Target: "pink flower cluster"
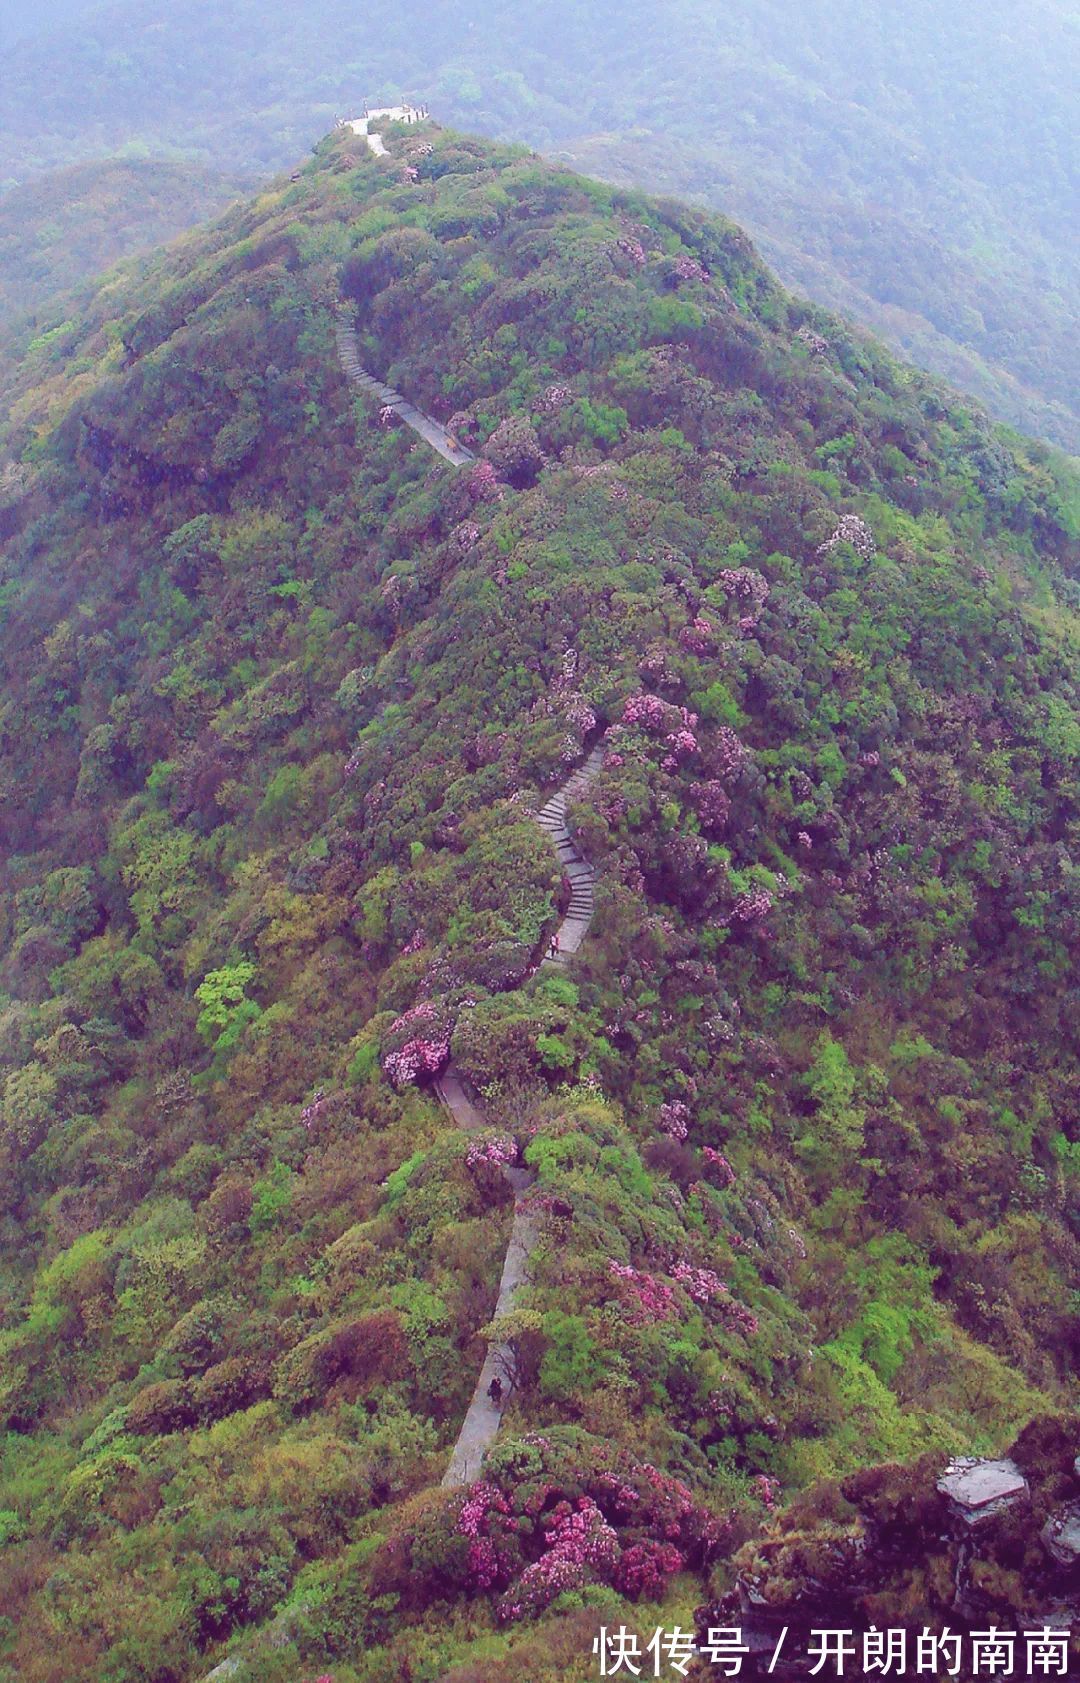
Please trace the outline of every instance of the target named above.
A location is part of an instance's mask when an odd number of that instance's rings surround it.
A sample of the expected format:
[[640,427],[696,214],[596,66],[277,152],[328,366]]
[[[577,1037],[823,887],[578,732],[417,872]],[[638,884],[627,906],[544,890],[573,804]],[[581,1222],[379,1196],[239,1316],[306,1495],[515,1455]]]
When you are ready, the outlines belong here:
[[505,1528],[497,1523],[498,1517],[508,1522],[505,1529],[510,1529],[511,1507],[495,1485],[481,1480],[469,1489],[459,1514],[457,1531],[469,1539],[468,1567],[475,1588],[486,1590],[507,1579],[513,1570],[512,1557],[508,1550],[499,1548],[499,1534]]
[[385,405],[380,408],[378,418],[380,426],[387,427],[392,425],[396,422],[397,418],[394,408],[390,405]]
[[709,280],[709,272],[700,261],[688,253],[682,253],[677,260],[675,267],[675,273],[680,280],[697,281],[705,283]]
[[667,710],[666,704],[658,697],[647,694],[639,694],[628,698],[624,705],[623,716],[623,723],[637,726],[649,731],[658,731],[663,729]]
[[804,323],[797,331],[795,337],[806,346],[812,355],[822,356],[828,351],[828,341]]
[[592,1498],[581,1495],[573,1505],[567,1501],[560,1502],[545,1522],[546,1548],[540,1558],[525,1570],[500,1603],[497,1614],[503,1621],[536,1616],[561,1594],[590,1582],[611,1580],[621,1553],[616,1533]]
[[402,949],[402,955],[408,955],[423,950],[426,946],[426,935],[422,928],[417,928],[409,940]]
[[629,1320],[636,1325],[652,1321],[671,1319],[677,1312],[677,1303],[673,1289],[650,1273],[627,1265],[611,1262],[608,1269],[614,1277],[627,1283],[630,1297]]
[[503,494],[495,469],[490,461],[483,459],[478,461],[470,473],[467,483],[467,490],[472,502],[483,502],[500,500]]
[[666,742],[672,757],[676,760],[687,756],[696,752],[698,748],[697,740],[691,729],[681,728],[667,735]]
[[473,522],[465,521],[454,528],[451,534],[451,539],[459,553],[465,554],[471,551],[479,541],[481,536],[481,528]]
[[746,759],[746,749],[737,735],[729,726],[721,726],[717,731],[712,750],[711,761],[721,776],[734,777],[742,768]]
[[773,905],[773,897],[767,889],[758,886],[737,898],[731,912],[731,921],[746,924],[755,923],[767,916]]
[[664,1101],[660,1106],[659,1117],[660,1130],[674,1140],[684,1141],[688,1136],[691,1113],[686,1103],[681,1100]]
[[757,1498],[769,1512],[775,1512],[778,1507],[781,1490],[780,1482],[775,1478],[765,1474],[759,1474],[751,1479],[750,1484]]
[[812,839],[808,832],[802,830],[797,833],[797,843],[803,849],[808,851],[812,849],[813,844]]
[[658,1600],[662,1597],[667,1579],[685,1566],[684,1556],[672,1543],[646,1539],[632,1545],[623,1551],[615,1576],[615,1588],[623,1595],[633,1599]]
[[546,388],[537,402],[537,409],[544,414],[556,414],[574,401],[574,395],[572,390],[567,384],[555,383]]
[[617,243],[619,250],[626,255],[635,266],[640,267],[645,265],[646,255],[644,248],[639,240],[632,236],[621,236]]
[[672,1270],[672,1277],[685,1288],[692,1299],[699,1303],[707,1303],[719,1296],[728,1294],[728,1287],[713,1270],[695,1266],[687,1262],[681,1260],[676,1262]]
[[310,1100],[301,1111],[300,1120],[303,1126],[310,1129],[318,1118],[326,1103],[327,1097],[323,1089],[318,1089]]
[[422,1076],[438,1073],[449,1057],[450,1030],[443,1015],[431,1001],[422,1001],[395,1021],[388,1036],[393,1040],[405,1037],[400,1047],[384,1055],[383,1068],[386,1076],[398,1089],[416,1083]]
[[700,821],[706,830],[716,832],[722,830],[726,825],[730,812],[730,800],[719,780],[709,780],[696,785],[693,797]]
[[856,514],[846,514],[841,517],[832,535],[818,547],[817,554],[822,557],[828,556],[839,544],[849,544],[861,558],[867,560],[871,558],[876,551],[876,544],[871,528]]
[[875,750],[870,750],[863,753],[859,756],[859,764],[865,768],[870,769],[876,768],[880,765],[881,759],[880,753]]
[[471,1140],[466,1155],[466,1167],[474,1171],[484,1165],[503,1167],[513,1164],[517,1158],[517,1143],[508,1133]]
[[682,647],[692,653],[701,656],[711,652],[715,646],[715,631],[710,622],[699,616],[690,623],[682,627],[679,634],[679,640]]
[[710,1170],[710,1181],[722,1189],[734,1184],[736,1177],[734,1171],[725,1155],[706,1145],[702,1150],[702,1155]]
[[739,621],[740,630],[752,630],[760,618],[769,594],[769,586],[763,575],[751,568],[741,567],[734,569],[724,569],[718,576],[717,582],[727,596],[745,610]]

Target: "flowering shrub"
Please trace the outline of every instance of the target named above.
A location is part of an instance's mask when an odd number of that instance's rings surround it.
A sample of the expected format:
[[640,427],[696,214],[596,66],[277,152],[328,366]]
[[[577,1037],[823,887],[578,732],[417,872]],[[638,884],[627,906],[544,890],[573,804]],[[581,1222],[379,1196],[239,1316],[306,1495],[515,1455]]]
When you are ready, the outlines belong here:
[[388,1040],[399,1043],[384,1053],[382,1062],[385,1075],[399,1089],[415,1083],[424,1076],[438,1073],[449,1057],[451,1026],[442,1010],[431,1001],[422,1001],[396,1020],[389,1031]]
[[779,1505],[779,1501],[781,1488],[779,1480],[765,1474],[759,1474],[750,1480],[751,1488],[758,1499],[769,1512],[775,1512]]
[[468,554],[480,540],[482,529],[472,521],[464,521],[455,527],[451,533],[451,541],[460,554]]
[[457,1531],[469,1540],[468,1571],[472,1586],[478,1590],[487,1590],[507,1581],[517,1566],[516,1552],[512,1546],[514,1527],[510,1505],[499,1489],[490,1482],[482,1481],[470,1486],[458,1515]]
[[490,461],[484,459],[477,462],[468,477],[467,486],[468,495],[473,502],[484,502],[500,500],[503,494],[495,469]]
[[680,646],[692,653],[702,656],[712,651],[715,647],[716,637],[715,631],[710,622],[701,617],[696,617],[692,622],[682,627],[679,634]]
[[528,1567],[499,1603],[498,1616],[504,1621],[537,1616],[562,1593],[583,1587],[586,1583],[611,1581],[621,1553],[616,1532],[590,1497],[582,1496],[573,1504],[561,1501],[545,1521],[546,1549],[539,1559]]
[[671,1543],[648,1539],[635,1544],[623,1551],[615,1573],[614,1586],[620,1593],[632,1599],[659,1600],[663,1595],[668,1577],[683,1569],[685,1563],[682,1553]]
[[813,844],[812,839],[808,832],[802,830],[797,833],[797,844],[803,849],[808,851],[812,849]]
[[721,726],[716,733],[710,757],[713,765],[720,775],[732,778],[742,770],[746,760],[746,749],[733,729],[727,726]]
[[672,1318],[678,1311],[677,1299],[671,1287],[651,1274],[628,1265],[611,1262],[608,1268],[613,1277],[626,1283],[629,1289],[628,1319],[634,1325]]
[[766,917],[773,905],[773,895],[767,890],[759,885],[748,892],[738,897],[730,913],[731,921],[746,924],[755,923]]
[[623,723],[638,726],[643,729],[654,732],[663,730],[668,707],[660,698],[649,694],[639,694],[628,698],[624,705],[623,714]]
[[302,1125],[309,1129],[313,1126],[325,1106],[327,1097],[323,1089],[318,1089],[308,1103],[302,1108],[300,1119]]
[[675,1140],[685,1140],[688,1134],[691,1115],[688,1105],[680,1100],[662,1102],[660,1107],[659,1120],[660,1130]]
[[671,751],[672,757],[676,759],[683,758],[696,752],[698,747],[697,739],[689,729],[682,728],[669,734],[665,740]]
[[679,280],[692,281],[707,283],[710,277],[707,268],[697,259],[689,253],[681,253],[675,263],[675,274]]
[[720,831],[725,827],[730,814],[730,800],[721,783],[717,780],[707,780],[696,785],[693,792],[694,803],[703,828],[714,833]]
[[672,1277],[684,1286],[691,1298],[696,1302],[704,1304],[728,1292],[728,1287],[713,1270],[695,1266],[681,1260],[676,1262],[672,1270]]
[[709,1178],[712,1183],[722,1189],[734,1184],[736,1178],[734,1171],[725,1155],[706,1145],[702,1150],[702,1155],[709,1169]]
[[805,345],[813,356],[824,356],[828,350],[828,341],[821,335],[810,328],[807,324],[802,324],[795,334],[796,339]]
[[646,254],[644,248],[639,240],[633,236],[625,235],[619,238],[617,245],[618,250],[628,257],[633,265],[637,267],[645,266]]
[[876,551],[876,543],[870,527],[856,514],[846,514],[841,517],[832,535],[818,547],[817,554],[823,557],[827,556],[840,544],[849,544],[862,559],[870,559]]
[[537,401],[537,411],[546,415],[555,415],[574,401],[574,395],[572,390],[567,384],[558,383],[548,386]]
[[502,421],[488,439],[484,447],[484,454],[502,476],[516,483],[533,478],[545,459],[535,430],[524,415],[516,414]]
[[511,1165],[516,1161],[518,1152],[516,1142],[510,1134],[498,1134],[474,1139],[470,1142],[465,1159],[467,1168],[474,1171],[488,1165],[501,1168]]
[[760,618],[769,594],[769,586],[763,575],[753,569],[742,567],[734,569],[725,569],[720,572],[717,582],[726,595],[743,610],[738,625],[742,631],[753,629]]

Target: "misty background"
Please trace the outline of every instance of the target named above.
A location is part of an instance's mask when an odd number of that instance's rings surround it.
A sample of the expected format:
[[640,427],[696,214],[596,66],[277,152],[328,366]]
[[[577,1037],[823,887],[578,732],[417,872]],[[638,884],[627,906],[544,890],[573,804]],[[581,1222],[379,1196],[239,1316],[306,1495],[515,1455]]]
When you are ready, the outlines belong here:
[[403,95],[426,102],[440,123],[526,144],[589,173],[697,199],[743,222],[786,282],[866,323],[911,358],[971,391],[999,417],[1080,451],[1080,366],[1074,329],[1080,281],[1074,105],[1080,13],[1064,0],[911,0],[901,8],[887,0],[634,0],[556,0],[540,8],[520,0],[410,0],[379,10],[337,0],[182,0],[165,7],[158,0],[7,0],[0,24],[0,313],[42,309],[52,292],[213,212],[245,186],[295,162],[343,114]]

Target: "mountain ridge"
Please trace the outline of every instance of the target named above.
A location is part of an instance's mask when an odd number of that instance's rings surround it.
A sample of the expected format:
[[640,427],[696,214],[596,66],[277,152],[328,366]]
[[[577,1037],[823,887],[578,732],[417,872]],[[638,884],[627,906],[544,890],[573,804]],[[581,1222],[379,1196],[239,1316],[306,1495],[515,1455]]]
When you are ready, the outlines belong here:
[[[2,1659],[24,1683],[201,1677],[228,1647],[260,1679],[331,1666],[337,1683],[401,1675],[575,1680],[590,1673],[597,1624],[678,1619],[729,1589],[737,1552],[875,1463],[1005,1448],[1025,1422],[1065,1405],[1075,1368],[1075,973],[1080,522],[1073,469],[1052,448],[1003,432],[847,324],[787,295],[725,219],[551,168],[529,152],[430,127],[386,131],[386,159],[330,134],[303,168],[89,297],[78,315],[0,370],[0,671],[1,1403],[8,1455],[0,1482],[0,1589],[13,1624]],[[535,1180],[540,1233],[527,1292],[501,1327],[520,1378],[479,1485],[438,1490],[483,1359],[511,1220],[507,1135]],[[605,764],[569,823],[597,874],[591,936],[570,965],[528,976],[564,906],[562,871],[530,813],[598,735]],[[342,305],[355,316],[363,366],[451,431],[476,458],[454,468],[344,378],[335,331]],[[465,1140],[430,1089],[448,1058],[481,1096],[491,1129]],[[933,1607],[934,1562],[913,1563],[910,1604]],[[248,1645],[285,1613],[290,1645],[268,1653]]]

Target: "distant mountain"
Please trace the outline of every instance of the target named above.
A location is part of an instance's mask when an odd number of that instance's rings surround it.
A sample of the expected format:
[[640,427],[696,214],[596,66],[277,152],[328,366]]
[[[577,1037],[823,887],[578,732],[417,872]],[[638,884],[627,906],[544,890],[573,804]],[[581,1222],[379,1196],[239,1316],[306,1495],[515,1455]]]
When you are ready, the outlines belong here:
[[[231,1646],[241,1679],[581,1683],[598,1627],[669,1628],[730,1587],[730,1561],[802,1615],[872,1572],[879,1621],[920,1627],[960,1600],[983,1627],[1035,1628],[1060,1579],[1038,1543],[1049,1505],[1073,1500],[1074,1419],[1023,1461],[1034,1494],[1020,1530],[945,1528],[934,1484],[949,1454],[1004,1448],[1033,1417],[1073,1406],[1080,1347],[1080,482],[1059,451],[1002,430],[858,329],[781,288],[738,226],[698,207],[596,182],[510,146],[429,127],[388,131],[380,159],[353,133],[328,135],[299,171],[97,287],[0,367],[0,1677],[24,1683],[197,1683]],[[442,1485],[495,1333],[506,1363],[485,1465],[467,1440],[464,1488]],[[540,966],[563,912],[586,904],[588,939]],[[530,1238],[521,1288],[498,1308],[511,1231]],[[431,1081],[452,1056],[458,1106],[443,1106]]]
[[111,159],[45,172],[0,197],[0,320],[36,310],[55,295],[108,268],[122,258],[157,245],[222,208],[239,190],[237,184],[194,164]]
[[442,119],[496,136],[521,139],[613,177],[693,195],[743,219],[786,278],[821,301],[854,310],[915,359],[971,390],[1000,416],[1078,451],[1080,256],[1074,91],[1078,80],[1078,20],[1066,0],[913,0],[902,7],[883,0],[629,0],[626,5],[560,0],[546,6],[441,0],[375,9],[335,0],[219,0],[180,0],[165,9],[147,0],[76,8],[66,27],[23,41],[9,52],[0,88],[0,179],[136,144],[197,158],[217,169],[278,168],[365,96],[423,95]]

